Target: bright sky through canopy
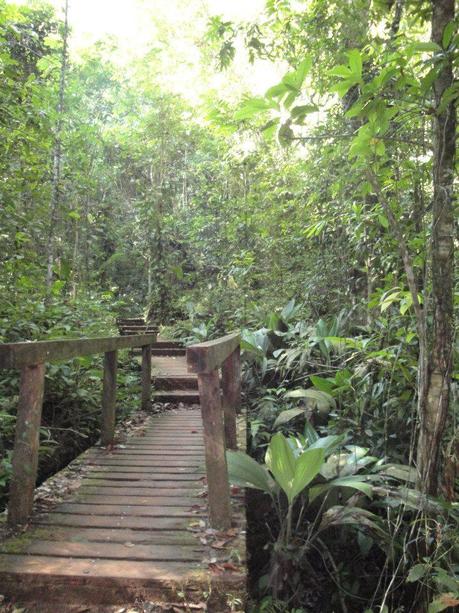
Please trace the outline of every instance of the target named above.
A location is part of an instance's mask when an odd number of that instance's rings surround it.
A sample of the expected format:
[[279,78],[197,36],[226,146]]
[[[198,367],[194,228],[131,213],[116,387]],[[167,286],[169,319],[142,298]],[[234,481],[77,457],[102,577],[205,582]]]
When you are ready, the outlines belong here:
[[[142,57],[149,50],[159,44],[162,50],[162,80],[168,88],[196,103],[204,93],[214,90],[224,97],[238,95],[243,91],[250,91],[254,94],[261,94],[278,80],[280,73],[271,63],[259,60],[253,65],[249,65],[245,52],[239,52],[230,71],[221,73],[207,65],[203,71],[199,46],[205,34],[209,17],[216,14],[235,22],[256,20],[264,8],[266,0],[69,0],[69,20],[72,31],[71,48],[75,53],[101,39],[115,38],[118,52],[112,59],[117,63],[124,64],[137,57]],[[59,15],[63,14],[64,0],[51,0]],[[18,3],[27,4],[27,0],[19,0]]]

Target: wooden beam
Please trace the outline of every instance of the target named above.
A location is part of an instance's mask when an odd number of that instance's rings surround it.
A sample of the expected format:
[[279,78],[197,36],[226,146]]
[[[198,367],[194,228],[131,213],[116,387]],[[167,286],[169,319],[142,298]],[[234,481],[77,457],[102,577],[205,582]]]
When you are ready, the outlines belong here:
[[15,442],[12,459],[12,478],[10,488],[10,496],[8,508],[8,523],[12,525],[25,524],[32,513],[34,492],[36,483],[38,463],[39,435],[43,400],[45,367],[44,363],[23,367],[21,374],[19,400],[16,425]]
[[151,388],[152,384],[151,377],[152,368],[151,349],[151,345],[146,345],[142,347],[142,360],[141,383],[142,389],[141,406],[142,410],[146,410],[150,409],[151,405]]
[[116,386],[117,364],[117,351],[110,351],[105,353],[104,360],[103,388],[102,403],[102,414],[101,443],[104,447],[113,443],[115,428],[116,406]]
[[188,368],[188,372],[199,373],[210,373],[221,366],[223,362],[240,344],[240,333],[236,332],[220,338],[210,341],[193,345],[187,348],[186,352]]
[[15,368],[21,368],[25,366],[55,361],[70,359],[81,356],[108,352],[127,348],[138,347],[154,343],[156,339],[156,334],[148,334],[144,335],[136,335],[78,339],[67,339],[51,341],[43,341],[0,344],[0,369]]
[[239,346],[224,360],[222,367],[222,383],[223,399],[224,421],[226,444],[227,448],[232,449],[237,449],[237,437],[236,414],[239,410],[240,404],[241,385],[240,372],[240,349]]
[[226,529],[231,526],[231,517],[230,494],[226,458],[224,426],[221,405],[219,376],[218,369],[212,372],[198,375],[198,381],[203,422],[207,480],[208,484],[208,498],[210,523],[213,528]]

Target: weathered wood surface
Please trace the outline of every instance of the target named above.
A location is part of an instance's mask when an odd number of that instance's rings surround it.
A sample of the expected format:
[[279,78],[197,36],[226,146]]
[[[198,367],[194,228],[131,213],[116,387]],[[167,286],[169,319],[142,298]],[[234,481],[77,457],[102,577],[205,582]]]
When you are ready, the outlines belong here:
[[141,382],[142,393],[141,395],[141,406],[142,410],[147,410],[150,408],[151,400],[151,375],[152,371],[151,356],[151,345],[147,345],[142,347]]
[[204,437],[206,464],[206,470],[209,492],[209,513],[211,526],[215,528],[224,529],[231,525],[230,493],[226,460],[225,436],[218,370],[211,373],[199,374],[198,379],[202,416],[204,428]]
[[[213,591],[208,611],[229,611],[225,603],[230,595],[245,598],[245,565],[240,566],[240,572],[225,570],[218,574],[212,573],[208,564],[209,557],[227,556],[234,547],[240,547],[243,561],[245,556],[243,543],[231,541],[226,552],[212,549],[191,531],[207,514],[205,496],[203,426],[199,410],[182,410],[151,418],[143,430],[127,439],[124,445],[109,451],[93,448],[83,456],[82,464],[90,466],[73,498],[57,506],[52,512],[34,517],[32,526],[17,538],[6,541],[0,547],[0,582],[2,595],[17,598],[19,602],[39,603],[44,608],[46,603],[60,603],[57,610],[65,611],[64,604],[97,605],[134,603],[135,599],[177,601],[179,591],[190,601],[203,601],[203,592]],[[237,521],[244,527],[240,513]]]
[[209,373],[221,366],[223,362],[240,344],[240,333],[236,332],[220,338],[210,341],[193,345],[187,348],[186,352],[188,368],[188,372],[201,373]]
[[155,389],[154,396],[155,401],[166,402],[180,402],[188,404],[199,404],[199,399],[197,375],[188,373],[186,359],[185,355],[175,355],[170,353],[176,346],[172,347],[165,347],[164,352],[169,355],[153,355],[152,360],[152,375]]
[[[206,468],[209,490],[209,514],[211,526],[215,528],[228,527],[231,523],[231,512],[226,453],[227,448],[237,449],[236,411],[240,403],[240,333],[235,333],[207,342],[193,345],[187,348],[187,364],[189,372],[197,373],[201,408],[204,427],[204,438],[206,461]],[[223,403],[221,396],[219,369],[222,369]]]
[[11,525],[27,523],[26,522],[32,510],[34,493],[36,483],[38,463],[39,431],[41,420],[44,386],[45,364],[33,365],[22,368],[20,384],[20,393],[17,414],[14,450],[12,460],[12,479],[10,487],[10,511],[7,519]]
[[21,368],[28,365],[71,359],[77,357],[135,347],[141,347],[148,344],[153,344],[157,338],[155,334],[115,337],[107,337],[80,339],[69,339],[50,341],[26,342],[6,344],[0,344],[0,368]]
[[238,346],[224,361],[222,365],[222,382],[224,419],[226,443],[227,449],[237,449],[236,418],[236,413],[240,410],[241,394],[240,350]]
[[102,416],[101,439],[102,445],[106,446],[112,443],[114,438],[116,414],[116,388],[117,366],[117,351],[105,352],[104,359],[103,382],[102,405]]

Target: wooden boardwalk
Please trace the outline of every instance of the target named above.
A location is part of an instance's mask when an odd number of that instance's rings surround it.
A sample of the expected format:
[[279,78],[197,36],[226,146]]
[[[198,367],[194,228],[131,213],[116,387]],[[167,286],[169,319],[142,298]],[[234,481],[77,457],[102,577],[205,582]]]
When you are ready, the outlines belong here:
[[[34,518],[31,527],[24,533],[0,545],[0,593],[19,598],[21,602],[35,603],[34,611],[43,611],[59,602],[61,612],[63,603],[97,605],[132,603],[142,601],[201,602],[213,584],[211,612],[225,611],[225,601],[231,597],[243,596],[245,589],[245,568],[235,566],[227,556],[238,548],[240,561],[244,561],[244,539],[238,536],[238,529],[225,534],[206,534],[206,515],[204,452],[200,411],[189,409],[167,413],[149,419],[145,429],[110,451],[94,448],[85,454],[84,463],[91,465],[73,499],[60,504],[53,511]],[[219,543],[219,550],[212,547],[213,538]],[[241,528],[242,516],[239,512],[238,519]],[[222,540],[228,547],[220,549]],[[241,502],[234,498],[235,508]]]

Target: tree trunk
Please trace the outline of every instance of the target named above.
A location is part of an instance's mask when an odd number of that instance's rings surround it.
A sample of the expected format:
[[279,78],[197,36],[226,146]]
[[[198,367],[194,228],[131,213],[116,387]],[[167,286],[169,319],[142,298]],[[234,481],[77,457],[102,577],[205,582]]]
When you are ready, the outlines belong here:
[[[454,325],[453,302],[454,232],[453,199],[453,179],[454,175],[456,114],[453,101],[446,108],[434,115],[433,203],[432,258],[432,300],[433,326],[430,352],[427,365],[425,393],[420,396],[419,408],[420,428],[417,451],[418,487],[428,495],[437,495],[440,469],[440,452],[442,437],[445,429],[449,407]],[[443,47],[443,33],[446,25],[455,18],[455,0],[432,0],[432,41]],[[446,55],[442,67],[434,84],[435,108],[438,110],[444,91],[453,84],[453,72],[451,60]]]
[[69,0],[65,0],[64,13],[64,20],[63,43],[57,109],[57,120],[54,139],[51,187],[50,221],[47,245],[47,262],[46,285],[48,291],[51,287],[53,279],[53,270],[56,249],[55,236],[60,202],[61,188],[62,142],[61,138],[63,123],[65,84],[67,65],[68,33],[69,29],[68,24],[68,16]]

